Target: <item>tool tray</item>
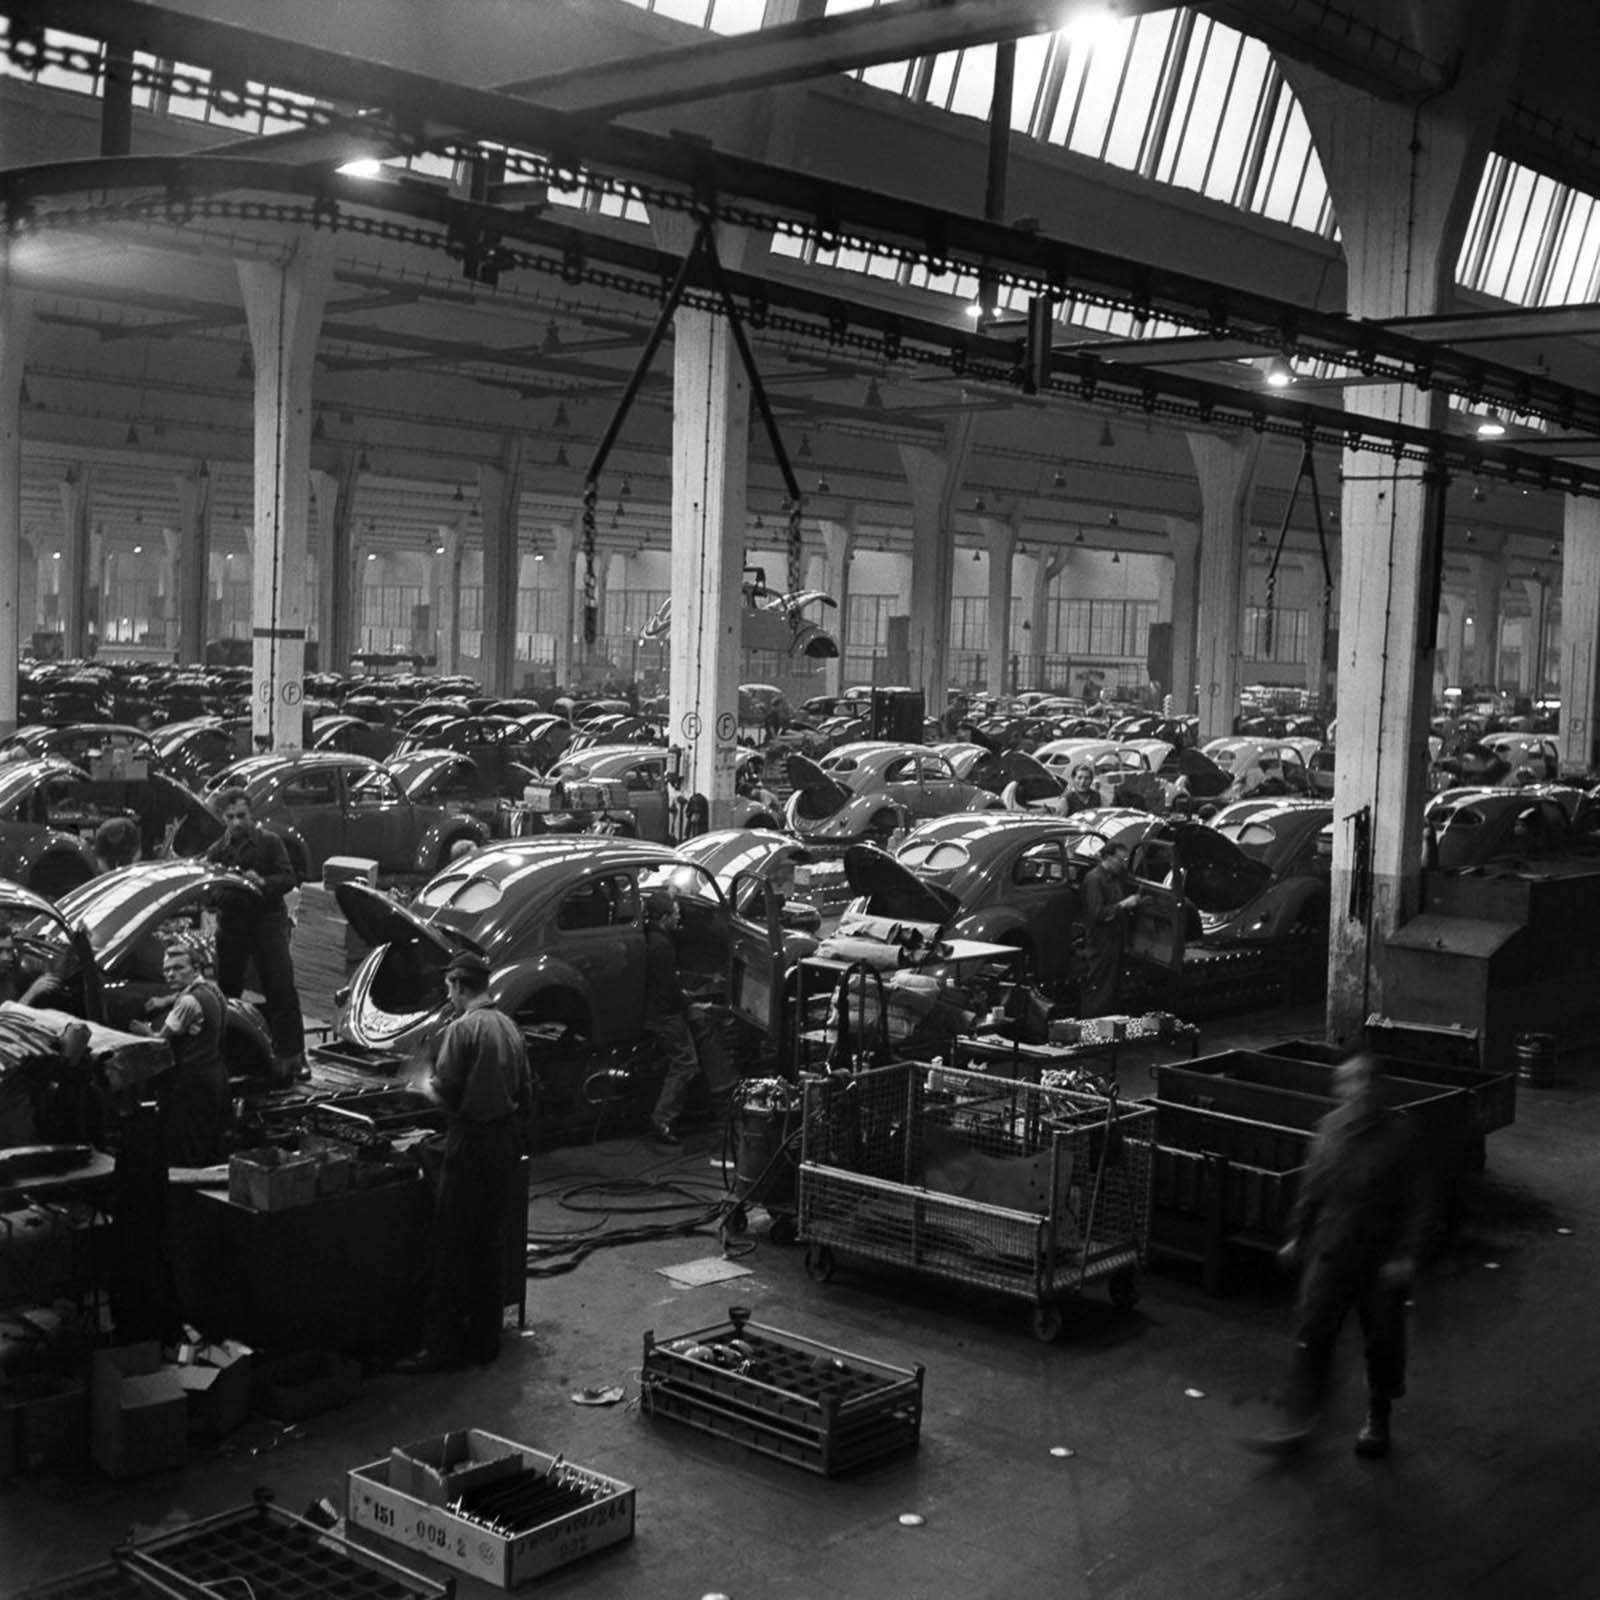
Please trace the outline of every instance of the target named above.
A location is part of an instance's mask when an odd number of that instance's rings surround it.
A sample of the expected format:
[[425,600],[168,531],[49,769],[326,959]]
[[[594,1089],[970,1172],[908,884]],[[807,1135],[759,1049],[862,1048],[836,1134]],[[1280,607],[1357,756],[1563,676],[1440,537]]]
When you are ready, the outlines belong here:
[[[647,1414],[664,1416],[829,1477],[917,1445],[920,1432],[924,1368],[904,1369],[845,1352],[819,1342],[749,1321],[747,1309],[732,1307],[727,1322],[664,1341],[645,1333],[641,1389],[642,1408]],[[737,1343],[727,1367],[687,1350],[692,1347],[724,1352]]]

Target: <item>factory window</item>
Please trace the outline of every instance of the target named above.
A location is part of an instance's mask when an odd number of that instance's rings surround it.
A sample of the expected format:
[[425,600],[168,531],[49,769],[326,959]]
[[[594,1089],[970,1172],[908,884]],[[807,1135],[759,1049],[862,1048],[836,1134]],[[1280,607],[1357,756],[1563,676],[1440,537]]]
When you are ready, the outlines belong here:
[[898,596],[891,594],[851,594],[847,596],[848,613],[846,631],[846,643],[853,648],[880,649],[886,644],[888,618],[903,609]]
[[1070,657],[1110,659],[1143,657],[1147,651],[1149,630],[1157,609],[1153,602],[1117,600],[1072,600],[1059,598],[1053,601],[1047,647],[1053,652]]
[[1270,639],[1267,607],[1247,606],[1244,613],[1243,631],[1245,659],[1286,663],[1304,663],[1307,658],[1308,613],[1303,609],[1273,608],[1270,614]]
[[987,649],[987,599],[984,595],[952,598],[949,645],[952,650],[981,652]]

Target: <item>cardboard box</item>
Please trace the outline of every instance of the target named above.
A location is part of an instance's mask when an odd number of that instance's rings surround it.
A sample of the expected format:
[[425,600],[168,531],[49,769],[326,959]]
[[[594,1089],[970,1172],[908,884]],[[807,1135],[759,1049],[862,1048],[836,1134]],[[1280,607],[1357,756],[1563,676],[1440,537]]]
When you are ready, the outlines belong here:
[[468,1430],[458,1430],[412,1444],[391,1448],[389,1483],[397,1491],[437,1506],[447,1506],[466,1489],[513,1475],[523,1470],[522,1457],[515,1447],[490,1442],[492,1436]]
[[230,1157],[228,1197],[231,1202],[259,1211],[276,1212],[312,1203],[317,1198],[317,1162],[312,1158],[270,1147],[263,1149],[236,1152]]
[[323,863],[322,888],[330,890],[341,882],[354,882],[376,887],[378,879],[378,864],[377,859],[338,855],[328,857]]
[[360,1390],[362,1371],[359,1363],[326,1351],[306,1351],[280,1357],[271,1364],[264,1375],[267,1406],[270,1416],[283,1421],[304,1420],[348,1403]]
[[14,1385],[18,1458],[24,1470],[38,1470],[77,1465],[87,1459],[89,1451],[89,1407],[87,1387],[77,1378],[37,1374],[19,1376]]
[[113,1477],[129,1477],[182,1465],[187,1460],[188,1404],[178,1372],[162,1363],[159,1345],[150,1342],[99,1351],[95,1353],[91,1390],[91,1455],[96,1464]]
[[[497,1587],[515,1589],[560,1566],[634,1536],[636,1491],[633,1487],[567,1462],[564,1467],[596,1492],[597,1498],[588,1506],[515,1536],[507,1536],[401,1491],[390,1483],[390,1460],[381,1460],[353,1470],[347,1476],[346,1518],[350,1526],[412,1549]],[[522,1467],[548,1471],[558,1458],[478,1430],[468,1431],[474,1449],[487,1456],[499,1449],[517,1453]]]
[[249,1414],[252,1388],[252,1350],[238,1341],[226,1340],[221,1343],[182,1347],[175,1365],[187,1399],[189,1432],[218,1439],[240,1426]]

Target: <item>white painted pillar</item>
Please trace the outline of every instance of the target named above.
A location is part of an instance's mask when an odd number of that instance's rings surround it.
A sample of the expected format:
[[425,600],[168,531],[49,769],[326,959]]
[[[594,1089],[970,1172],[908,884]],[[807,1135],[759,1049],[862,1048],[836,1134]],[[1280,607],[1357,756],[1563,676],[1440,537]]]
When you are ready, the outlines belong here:
[[731,825],[737,726],[737,689],[742,658],[742,570],[748,452],[749,387],[728,328],[721,319],[698,311],[680,311],[675,320],[671,588],[669,741],[684,748],[684,794],[707,797],[712,829]]
[[1480,688],[1499,689],[1499,650],[1502,616],[1502,597],[1505,584],[1505,565],[1503,555],[1496,552],[1475,554],[1468,559],[1471,576],[1471,614],[1473,618],[1474,646],[1470,680]]
[[32,321],[31,302],[15,292],[9,281],[9,255],[0,250],[0,735],[14,733],[17,723],[18,687],[17,670],[22,640],[19,625],[19,581],[23,540],[22,514],[21,389],[26,349]]
[[1559,740],[1562,771],[1588,772],[1597,766],[1597,716],[1600,712],[1600,546],[1600,500],[1567,496],[1564,502],[1560,664],[1561,710]]
[[852,563],[857,525],[857,510],[852,506],[844,519],[823,519],[820,524],[824,552],[822,588],[838,602],[836,610],[823,609],[838,641],[840,655],[824,661],[823,693],[835,697],[842,693]]
[[1196,642],[1195,648],[1201,743],[1231,733],[1239,706],[1242,612],[1244,581],[1243,549],[1248,501],[1260,452],[1261,436],[1250,433],[1229,438],[1193,432],[1187,437],[1198,475],[1202,506],[1198,561]]
[[1066,568],[1068,552],[1064,546],[1056,546],[1047,559],[1033,558],[1033,585],[1031,589],[1028,623],[1028,661],[1023,671],[1027,687],[1065,692],[1069,685],[1048,682],[1046,660],[1049,650],[1049,638],[1052,592],[1055,581]]
[[253,732],[258,745],[265,739],[274,750],[297,749],[302,745],[308,507],[311,452],[313,364],[325,301],[332,277],[333,236],[325,229],[294,236],[281,261],[241,260],[237,265],[254,358],[254,496],[252,572]]
[[[1341,514],[1341,580],[1338,655],[1338,747],[1331,902],[1328,1032],[1339,1043],[1356,1043],[1368,1015],[1386,1006],[1383,952],[1388,939],[1418,907],[1437,596],[1427,586],[1432,540],[1441,532],[1444,480],[1386,451],[1346,450]],[[1522,26],[1509,7],[1475,12],[1473,29],[1454,40],[1461,57],[1452,88],[1419,107],[1384,102],[1297,65],[1284,67],[1306,113],[1340,222],[1347,267],[1347,313],[1359,321],[1432,315],[1449,309],[1461,240],[1516,57],[1515,40],[1495,34]],[[1447,428],[1449,416],[1439,394],[1389,384],[1355,385],[1345,391],[1346,410],[1421,428]],[[1446,30],[1463,12],[1438,20]]]
[[502,697],[516,694],[518,686],[516,671],[516,628],[520,557],[519,516],[522,474],[523,442],[518,436],[505,439],[498,464],[479,466],[478,479],[483,536],[483,637],[480,673],[485,695]]
[[1001,697],[1019,686],[1011,683],[1010,665],[1011,659],[1010,621],[1013,590],[1013,569],[1017,532],[1014,516],[983,515],[978,518],[988,557],[986,693]]
[[927,716],[942,717],[947,705],[949,616],[953,591],[954,526],[955,505],[971,454],[976,419],[966,413],[949,424],[941,450],[902,445],[899,453],[911,489],[912,517],[909,652],[910,684],[924,691]]

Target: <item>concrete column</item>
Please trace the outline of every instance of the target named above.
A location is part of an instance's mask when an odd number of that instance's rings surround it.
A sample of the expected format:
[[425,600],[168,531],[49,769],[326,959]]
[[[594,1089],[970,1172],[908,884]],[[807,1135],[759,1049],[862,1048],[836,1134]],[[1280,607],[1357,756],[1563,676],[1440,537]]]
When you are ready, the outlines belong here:
[[823,573],[820,586],[838,602],[837,610],[828,613],[839,644],[840,655],[824,661],[823,694],[838,696],[844,687],[844,661],[849,604],[851,571],[857,527],[857,511],[852,505],[844,520],[824,519],[819,523],[824,550]]
[[[1342,573],[1337,673],[1339,728],[1331,902],[1328,1031],[1336,1041],[1354,1043],[1369,1013],[1387,1010],[1382,955],[1387,938],[1414,914],[1418,904],[1437,597],[1426,580],[1435,539],[1442,536],[1444,478],[1382,451],[1347,450],[1341,512]],[[1516,54],[1512,8],[1477,8],[1471,30],[1446,43],[1460,50],[1452,88],[1418,107],[1382,102],[1297,65],[1284,67],[1306,113],[1340,222],[1347,267],[1347,313],[1360,320],[1432,315],[1450,309],[1455,263]],[[1356,385],[1345,390],[1346,412],[1443,430],[1450,423],[1438,394],[1392,385]],[[1463,10],[1438,19],[1442,30],[1462,23]]]
[[9,280],[9,256],[0,252],[0,736],[16,730],[18,694],[17,669],[22,639],[19,624],[19,582],[23,542],[22,513],[21,390],[26,350],[33,319],[31,300],[15,292]]
[[912,516],[909,657],[911,686],[923,689],[927,715],[942,716],[947,706],[949,617],[953,591],[954,525],[955,504],[970,456],[975,430],[975,418],[967,413],[948,424],[943,447],[938,451],[906,445],[900,447],[901,462],[911,488]]
[[319,583],[317,602],[319,671],[345,672],[360,631],[361,615],[355,601],[365,574],[354,568],[352,534],[356,493],[359,479],[359,452],[347,443],[339,446],[335,471],[314,470],[310,479],[318,527],[317,560]]
[[178,507],[176,578],[174,597],[175,628],[171,636],[178,662],[196,664],[202,662],[208,626],[211,555],[212,481],[209,467],[203,461],[191,472],[175,479]]
[[521,438],[505,439],[497,466],[479,466],[478,477],[484,548],[483,577],[481,675],[486,696],[511,696],[517,692],[516,657],[516,620],[520,569],[519,524],[523,447]]
[[280,750],[300,748],[303,736],[303,695],[313,363],[327,293],[332,278],[333,238],[326,229],[296,236],[282,261],[241,260],[237,265],[254,358],[254,512],[252,523],[253,732],[256,742]]
[[63,530],[59,596],[64,656],[69,659],[82,659],[87,655],[89,591],[92,573],[90,550],[93,472],[86,463],[68,468],[59,487]]
[[182,661],[181,648],[181,623],[183,584],[183,538],[181,528],[165,526],[162,530],[164,565],[162,589],[162,612],[164,645],[175,661]]
[[24,531],[19,552],[18,630],[19,648],[26,649],[31,645],[33,632],[39,627],[40,558],[39,542],[36,536]]
[[1467,558],[1470,572],[1469,610],[1473,623],[1474,646],[1470,664],[1466,667],[1470,682],[1479,687],[1498,689],[1499,640],[1502,616],[1502,596],[1505,584],[1505,561],[1499,552],[1475,554]]
[[1564,505],[1560,664],[1561,711],[1559,741],[1562,770],[1579,773],[1596,767],[1597,714],[1600,710],[1600,567],[1600,500],[1567,496]]
[[1252,434],[1229,438],[1193,432],[1187,436],[1198,477],[1202,503],[1202,522],[1199,540],[1195,648],[1201,742],[1231,733],[1238,708],[1244,574],[1243,551],[1248,501],[1260,452],[1260,436]]
[[1199,581],[1200,529],[1187,519],[1164,518],[1165,527],[1172,549],[1168,574],[1163,583],[1163,619],[1171,623],[1171,663],[1166,693],[1171,696],[1173,715],[1188,715],[1196,712],[1196,633]]
[[1549,578],[1539,575],[1525,578],[1521,583],[1529,607],[1525,623],[1519,687],[1521,693],[1537,698],[1544,694],[1544,659],[1549,640],[1548,617]]
[[1055,581],[1066,568],[1069,551],[1063,546],[1057,546],[1046,560],[1034,559],[1034,582],[1030,594],[1028,660],[1023,674],[1030,687],[1067,690],[1067,686],[1046,683],[1046,658],[1049,646],[1050,605]]
[[988,515],[978,518],[988,555],[986,693],[997,696],[1008,694],[1011,687],[1008,683],[1011,653],[1010,620],[1013,591],[1013,569],[1017,532],[1015,519]]
[[454,676],[460,673],[460,589],[463,531],[464,521],[438,526],[433,595],[436,671],[441,676]]
[[748,383],[725,322],[700,311],[679,311],[675,323],[672,517],[669,741],[684,748],[684,792],[708,798],[711,828],[731,826],[742,622],[741,572],[744,554],[749,401]]
[[575,636],[578,630],[577,580],[574,563],[581,527],[581,514],[552,528],[552,550],[549,564],[554,590],[552,613],[554,683],[560,687],[570,687],[573,681]]

